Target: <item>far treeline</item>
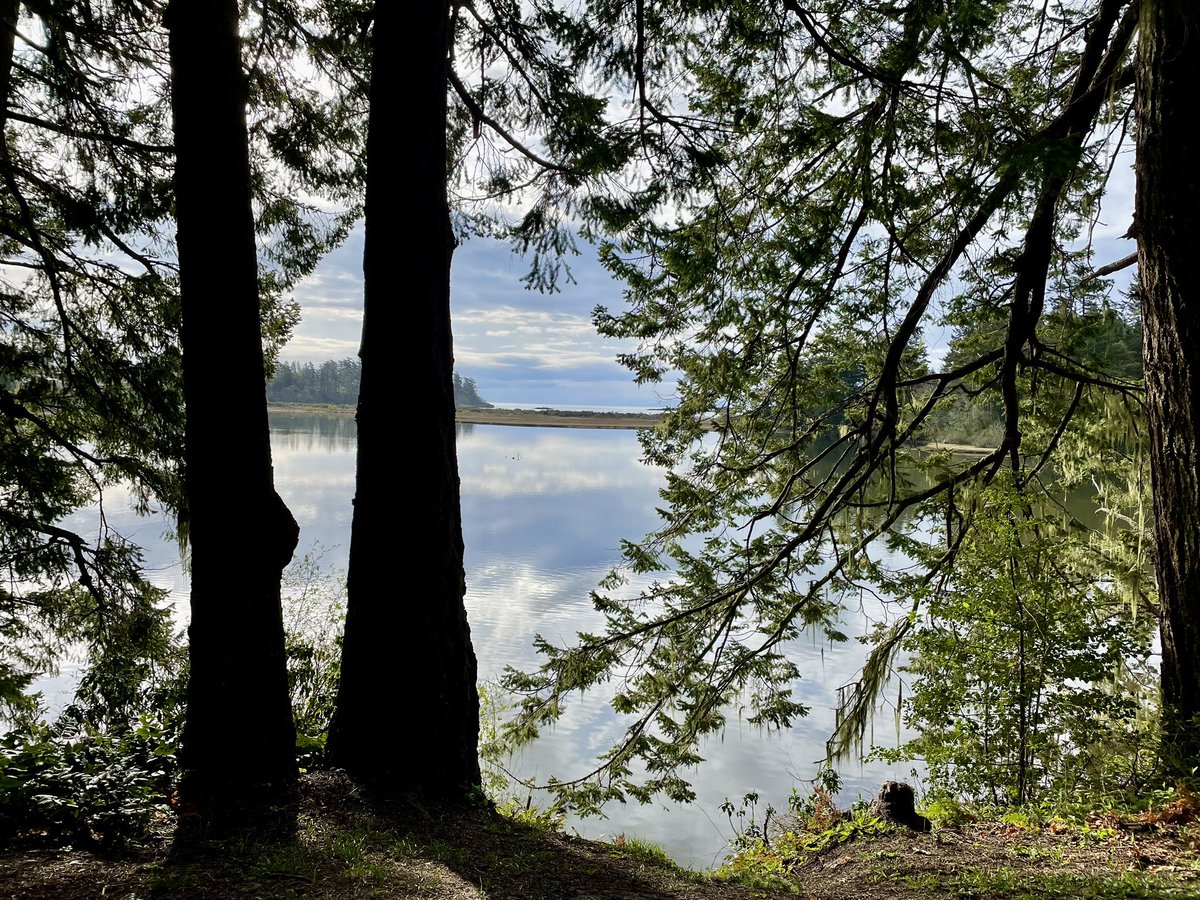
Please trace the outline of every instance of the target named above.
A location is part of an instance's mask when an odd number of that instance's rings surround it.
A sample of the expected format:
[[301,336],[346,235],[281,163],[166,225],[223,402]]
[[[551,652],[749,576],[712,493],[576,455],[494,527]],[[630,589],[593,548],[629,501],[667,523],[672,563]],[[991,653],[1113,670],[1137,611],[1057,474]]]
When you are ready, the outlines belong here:
[[[296,403],[352,405],[358,402],[361,379],[361,363],[353,358],[347,357],[340,360],[329,360],[320,364],[291,362],[278,364],[273,377],[267,382],[267,400],[271,403]],[[490,404],[479,395],[476,380],[454,372],[453,379],[455,406],[459,408],[492,408]]]

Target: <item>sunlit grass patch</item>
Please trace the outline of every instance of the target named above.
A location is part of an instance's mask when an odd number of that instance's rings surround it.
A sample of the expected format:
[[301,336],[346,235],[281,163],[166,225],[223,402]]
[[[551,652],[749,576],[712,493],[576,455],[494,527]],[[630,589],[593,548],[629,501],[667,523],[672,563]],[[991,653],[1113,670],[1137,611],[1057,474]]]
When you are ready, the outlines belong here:
[[969,868],[949,873],[904,874],[890,877],[877,873],[876,881],[891,880],[933,896],[970,898],[985,897],[997,900],[1052,900],[1074,898],[1200,898],[1200,887],[1182,884],[1153,873],[1130,872],[1083,875],[1044,872],[1033,874],[1005,867],[991,869]]
[[620,834],[615,837],[612,843],[614,854],[621,858],[636,860],[645,864],[672,870],[683,871],[661,846],[640,838]]

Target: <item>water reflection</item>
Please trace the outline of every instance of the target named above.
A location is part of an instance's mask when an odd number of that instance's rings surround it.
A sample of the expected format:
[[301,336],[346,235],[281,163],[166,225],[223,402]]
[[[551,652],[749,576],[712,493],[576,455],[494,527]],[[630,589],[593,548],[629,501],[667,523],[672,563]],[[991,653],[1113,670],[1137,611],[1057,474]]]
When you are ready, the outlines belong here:
[[353,415],[341,411],[324,415],[278,410],[270,410],[269,421],[273,454],[292,451],[311,452],[318,450],[329,452],[340,452],[354,449],[356,442],[356,423]]
[[[496,679],[506,666],[534,668],[533,634],[567,644],[579,630],[598,629],[602,620],[591,606],[590,593],[620,557],[619,540],[639,537],[656,526],[662,473],[641,464],[636,434],[631,431],[460,425],[458,431],[469,616],[482,679]],[[854,678],[864,651],[855,641],[835,646],[808,636],[789,647],[803,674],[795,694],[812,712],[787,733],[766,735],[732,717],[728,731],[701,748],[707,762],[689,775],[699,799],[689,807],[613,806],[607,820],[570,821],[569,826],[592,838],[625,833],[660,843],[683,865],[708,866],[720,861],[731,832],[718,807],[727,796],[737,802],[746,791],[757,790],[765,801],[782,807],[794,786],[813,777],[833,725],[837,687]],[[272,443],[277,489],[301,525],[300,555],[321,545],[326,566],[344,568],[348,552],[354,482],[355,432],[353,417],[271,413]],[[575,700],[559,725],[514,761],[517,774],[536,779],[577,777],[591,770],[597,756],[622,734],[622,721],[599,692]],[[181,624],[185,616],[187,583],[166,521],[138,519],[109,495],[106,510],[118,529],[142,537],[153,579],[171,592]],[[844,771],[845,794],[873,793],[883,779],[908,774],[871,763]],[[864,633],[882,610],[868,603],[848,613],[842,629],[853,638]],[[397,531],[409,522],[410,511],[396,511]],[[895,735],[878,734],[879,743],[894,743]]]
[[[591,606],[589,593],[620,558],[619,540],[639,537],[659,523],[656,511],[664,473],[639,463],[640,450],[634,432],[478,427],[479,438],[459,446],[463,480],[464,527],[467,532],[468,606],[483,676],[492,675],[506,664],[532,668],[538,661],[528,640],[536,632],[556,643],[569,643],[577,631],[598,629],[603,621]],[[709,866],[720,861],[731,833],[718,807],[727,796],[737,803],[745,792],[757,790],[764,801],[783,807],[794,786],[814,777],[834,724],[837,688],[856,677],[865,647],[854,641],[832,647],[822,638],[807,636],[791,643],[787,653],[799,662],[802,677],[794,686],[796,697],[810,708],[810,715],[786,733],[768,734],[744,724],[734,712],[724,735],[710,739],[700,750],[706,761],[688,776],[698,796],[695,805],[669,808],[661,804],[617,806],[609,811],[610,821],[571,821],[571,825],[588,836],[620,833],[635,834],[660,844],[684,865]],[[537,779],[578,777],[590,771],[597,757],[621,736],[624,719],[613,712],[601,692],[575,699],[561,722],[517,760],[517,772]],[[880,763],[845,770],[846,799],[873,793],[885,778],[908,776]],[[841,627],[851,638],[865,634],[884,611],[867,597],[861,609],[848,610]],[[896,737],[878,734],[879,743],[893,743]]]

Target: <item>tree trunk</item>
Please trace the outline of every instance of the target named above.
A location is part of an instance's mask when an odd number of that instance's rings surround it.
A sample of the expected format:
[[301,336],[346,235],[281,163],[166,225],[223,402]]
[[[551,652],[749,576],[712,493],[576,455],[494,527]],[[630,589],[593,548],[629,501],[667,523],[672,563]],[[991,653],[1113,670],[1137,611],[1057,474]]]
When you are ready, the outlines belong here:
[[1200,253],[1196,252],[1200,225],[1200,144],[1195,127],[1195,92],[1200,89],[1200,9],[1193,0],[1146,0],[1142,14],[1137,73],[1137,183],[1136,208],[1151,467],[1155,512],[1155,566],[1161,604],[1162,684],[1165,758],[1173,771],[1184,775],[1200,762],[1200,444]]
[[19,0],[0,0],[0,156],[7,160],[7,145],[4,135],[7,125],[7,115],[10,98],[12,60],[15,44],[15,36],[20,7]]
[[170,37],[186,423],[185,478],[191,569],[190,678],[181,754],[183,807],[199,812],[203,825],[218,827],[261,812],[290,792],[296,776],[294,731],[289,701],[280,599],[280,575],[296,547],[298,526],[274,490],[267,415],[245,110],[246,88],[240,57],[236,0],[171,0],[165,15]]
[[[446,195],[447,154],[446,133],[449,2],[426,3],[405,7],[381,0],[375,4],[365,220],[365,301],[358,422],[357,483],[348,569],[348,603],[339,691],[328,743],[331,761],[383,790],[437,800],[456,800],[479,784],[476,667],[463,601],[465,589],[455,435],[449,289],[453,239]],[[398,449],[390,427],[398,397],[412,407],[414,426]],[[397,510],[416,527],[406,534],[396,528]],[[401,130],[394,123],[400,101],[408,128]],[[420,241],[403,224],[415,222]],[[411,364],[396,365],[398,354]]]

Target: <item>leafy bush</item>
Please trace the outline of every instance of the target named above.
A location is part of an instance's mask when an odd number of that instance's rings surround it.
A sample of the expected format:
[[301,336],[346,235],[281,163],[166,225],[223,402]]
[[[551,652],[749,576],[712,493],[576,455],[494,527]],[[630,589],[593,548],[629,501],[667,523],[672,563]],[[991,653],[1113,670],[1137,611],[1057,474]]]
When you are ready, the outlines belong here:
[[[0,840],[37,839],[62,845],[123,846],[146,840],[156,822],[165,822],[171,813],[169,803],[177,773],[176,755],[183,718],[187,677],[186,652],[178,641],[158,646],[154,658],[130,657],[118,669],[111,653],[103,666],[91,666],[81,679],[75,700],[52,725],[25,714],[0,740]],[[289,568],[285,575],[285,621],[291,693],[297,730],[298,756],[302,765],[320,760],[335,698],[340,658],[340,635],[344,612],[344,578],[321,570],[319,548]]]
[[20,839],[40,839],[62,844],[120,846],[144,840],[155,821],[165,821],[169,812],[169,800],[175,775],[175,758],[178,735],[176,727],[151,713],[140,717],[129,729],[115,735],[88,728],[74,732],[40,723],[0,737],[0,837],[5,841]]
[[890,761],[922,759],[928,768],[929,799],[953,799],[993,806],[1027,806],[1044,800],[1140,791],[1154,768],[1154,678],[1149,662],[1153,618],[1124,602],[1107,587],[1086,542],[1077,534],[1031,514],[1029,497],[998,481],[984,490],[973,510],[973,525],[962,540],[952,579],[923,586],[917,593],[921,613],[902,646],[910,654],[906,670],[916,676],[903,702],[904,721],[918,735],[897,749],[876,751]]
[[921,810],[922,814],[932,822],[937,828],[951,828],[963,825],[975,820],[978,816],[976,812],[962,803],[959,799],[943,793],[929,798]]
[[502,720],[513,705],[503,687],[493,682],[481,682],[478,686],[480,705],[480,729],[478,750],[482,777],[482,800],[494,807],[498,813],[516,822],[543,830],[556,831],[562,829],[566,813],[562,805],[553,801],[544,807],[534,801],[533,787],[521,781],[511,773],[516,766],[513,749],[502,738]]
[[15,840],[47,841],[53,844],[116,847],[139,843],[148,837],[155,822],[166,821],[176,773],[176,759],[187,677],[186,653],[164,624],[165,610],[153,610],[144,615],[124,614],[109,622],[108,643],[92,645],[72,703],[51,723],[41,720],[37,694],[30,695],[25,713],[9,720],[9,730],[0,737],[0,843]]

